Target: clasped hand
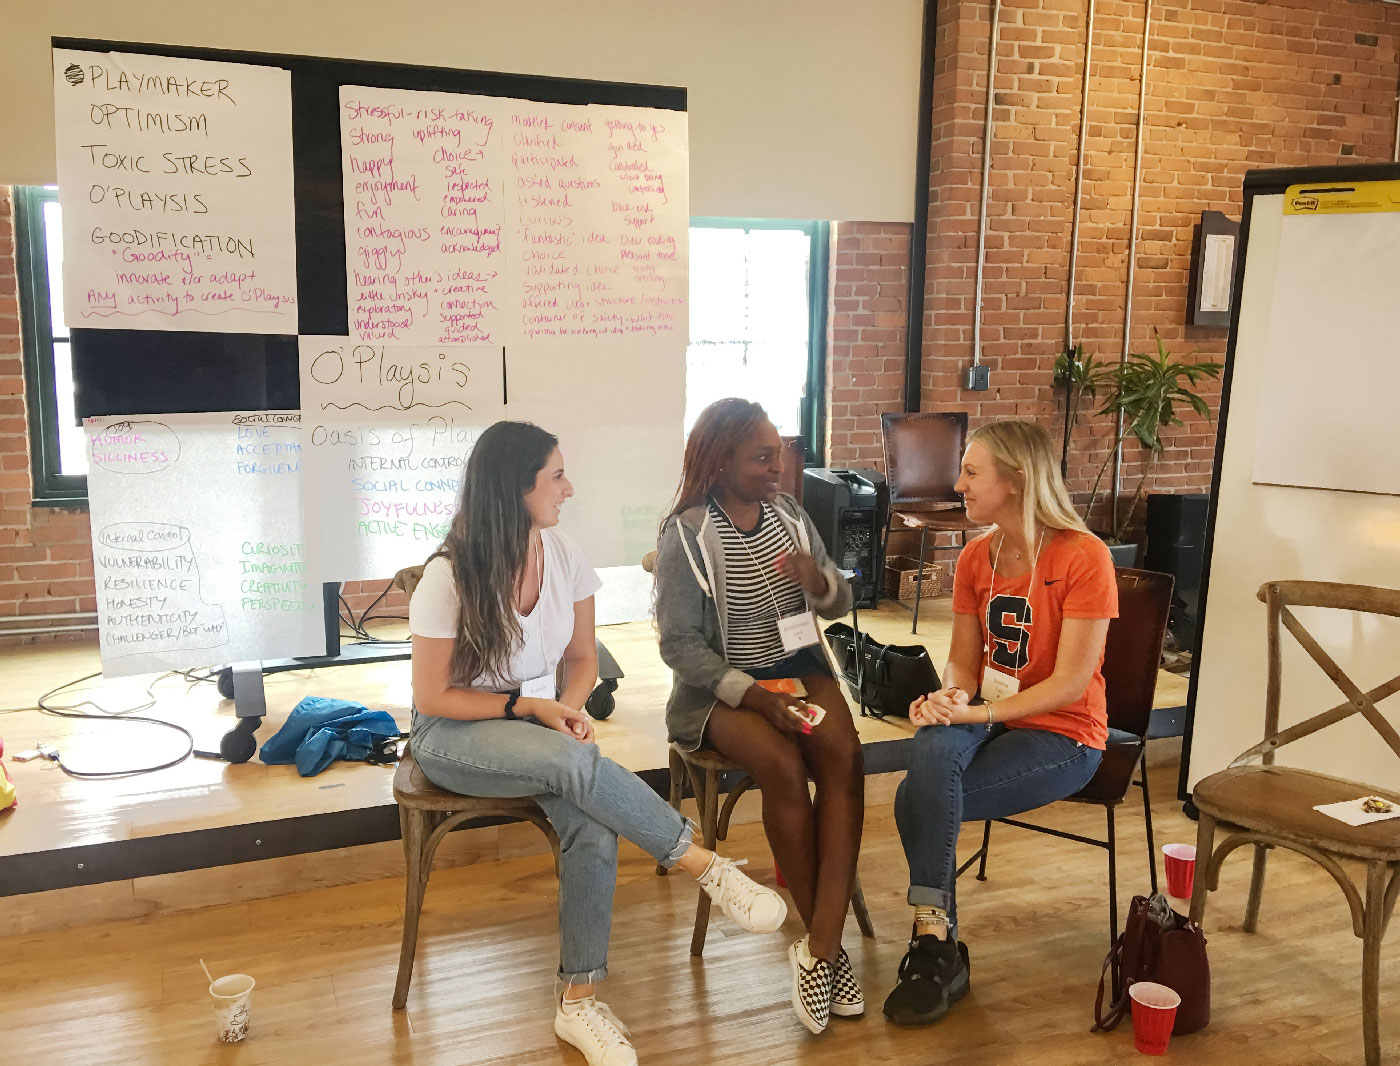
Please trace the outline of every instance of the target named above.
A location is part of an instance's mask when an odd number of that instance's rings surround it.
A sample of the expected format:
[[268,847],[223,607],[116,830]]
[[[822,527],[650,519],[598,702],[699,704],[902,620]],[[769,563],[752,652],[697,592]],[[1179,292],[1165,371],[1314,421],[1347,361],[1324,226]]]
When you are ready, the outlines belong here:
[[518,702],[523,705],[518,712],[522,716],[533,717],[542,725],[564,733],[583,743],[594,743],[595,736],[591,718],[585,711],[570,707],[555,700],[533,698],[528,701],[522,699]]
[[967,692],[958,688],[947,688],[919,697],[910,704],[909,719],[915,726],[963,724],[975,720],[969,704],[970,698]]

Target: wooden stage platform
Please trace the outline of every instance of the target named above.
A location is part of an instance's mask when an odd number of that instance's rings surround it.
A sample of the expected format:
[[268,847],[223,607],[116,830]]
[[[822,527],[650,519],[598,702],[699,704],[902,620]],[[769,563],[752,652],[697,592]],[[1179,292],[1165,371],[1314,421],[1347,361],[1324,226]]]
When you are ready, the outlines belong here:
[[[256,758],[240,766],[195,757],[157,773],[97,780],[72,779],[46,760],[17,764],[8,756],[42,742],[51,743],[78,770],[111,770],[158,763],[183,751],[184,740],[172,731],[137,723],[62,719],[35,710],[37,698],[57,685],[100,669],[95,645],[64,645],[0,649],[0,729],[8,767],[19,789],[19,808],[0,817],[0,897],[39,893],[77,905],[96,900],[118,915],[144,912],[141,897],[180,897],[179,882],[160,881],[187,871],[251,864],[243,873],[268,867],[267,860],[283,859],[278,884],[291,857],[334,852],[353,864],[375,856],[364,878],[298,866],[290,887],[390,876],[399,830],[389,767],[337,762],[317,777],[303,779],[292,766],[266,766]],[[659,658],[651,622],[602,627],[599,634],[624,671],[613,716],[595,726],[604,753],[636,772],[664,795],[668,762],[663,710],[671,676]],[[219,697],[214,684],[174,676],[89,682],[58,694],[49,702],[68,707],[87,699],[114,714],[146,703],[149,685],[155,706],[136,713],[180,723],[194,733],[197,748],[217,750],[219,738],[234,722],[232,702]],[[269,715],[257,735],[260,741],[272,735],[298,700],[307,695],[339,696],[392,712],[406,730],[411,696],[409,663],[402,661],[276,674],[265,680]],[[925,603],[919,637],[909,637],[910,613],[890,602],[861,616],[862,627],[882,640],[925,643],[940,668],[948,648],[950,599]],[[900,771],[911,728],[906,719],[858,719],[870,775]],[[521,826],[501,828],[500,841],[486,850],[463,843],[449,864],[523,853],[536,845]],[[1157,704],[1163,708],[1185,704],[1186,680],[1164,672],[1159,679]],[[373,632],[384,638],[403,636],[402,623],[388,623]],[[254,896],[265,890],[245,884]]]

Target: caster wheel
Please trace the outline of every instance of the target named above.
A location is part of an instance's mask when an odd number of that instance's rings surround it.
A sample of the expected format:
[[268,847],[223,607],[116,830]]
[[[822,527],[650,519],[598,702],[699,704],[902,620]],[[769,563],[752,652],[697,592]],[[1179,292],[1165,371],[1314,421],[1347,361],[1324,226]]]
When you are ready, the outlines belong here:
[[225,699],[234,699],[233,671],[231,667],[225,667],[218,672],[216,684],[219,695]]
[[615,700],[613,693],[617,686],[616,680],[606,680],[601,682],[592,692],[585,703],[585,708],[593,719],[603,720],[609,717],[615,709]]
[[[257,741],[253,734],[257,724],[245,725],[241,722],[238,726],[226,733],[220,741],[220,755],[229,763],[243,763],[248,761],[256,751]],[[257,723],[260,719],[245,719],[244,722]]]

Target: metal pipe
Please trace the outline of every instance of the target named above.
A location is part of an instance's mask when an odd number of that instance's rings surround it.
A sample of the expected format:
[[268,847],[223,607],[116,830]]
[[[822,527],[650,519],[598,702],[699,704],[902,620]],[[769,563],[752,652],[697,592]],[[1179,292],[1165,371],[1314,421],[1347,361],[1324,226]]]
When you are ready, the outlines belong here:
[[0,630],[0,638],[19,635],[38,635],[55,633],[82,632],[98,629],[98,623],[92,623],[66,626],[16,628]]
[[1092,50],[1092,38],[1096,4],[1096,0],[1087,0],[1085,52],[1081,94],[1081,109],[1070,241],[1070,255],[1067,290],[1065,342],[1065,351],[1072,351],[1075,346],[1073,336],[1073,304],[1078,254],[1078,235],[1082,204],[1082,189],[1087,120],[1087,107],[1089,92]]
[[36,614],[10,616],[0,619],[0,632],[6,623],[12,621],[22,621],[34,619],[41,619],[68,621],[76,619],[89,621],[96,625],[96,612],[75,612],[73,613]]
[[927,270],[927,241],[929,202],[931,191],[932,109],[937,13],[937,0],[924,0],[920,81],[918,103],[915,196],[908,276],[904,408],[905,412],[918,412],[921,407],[923,324]]
[[987,77],[985,100],[984,132],[975,275],[973,341],[973,366],[980,365],[982,348],[981,337],[989,184],[993,131],[994,85],[997,53],[999,41],[999,18],[1002,0],[993,0],[989,33]]
[[1393,156],[1393,162],[1400,162],[1400,85],[1398,85],[1396,100],[1397,105],[1396,118],[1396,129],[1394,141]]
[[[1152,0],[1144,0],[1144,19],[1140,77],[1139,106],[1136,127],[1135,163],[1131,205],[1126,287],[1124,306],[1123,339],[1120,363],[1125,362],[1130,351],[1130,335],[1132,320],[1132,302],[1135,283],[1136,249],[1138,230],[1141,176],[1144,150],[1145,109],[1152,7]],[[1122,479],[1122,438],[1124,418],[1121,408],[1116,414],[1115,443],[1111,497],[1111,511],[1112,529],[1117,530]]]

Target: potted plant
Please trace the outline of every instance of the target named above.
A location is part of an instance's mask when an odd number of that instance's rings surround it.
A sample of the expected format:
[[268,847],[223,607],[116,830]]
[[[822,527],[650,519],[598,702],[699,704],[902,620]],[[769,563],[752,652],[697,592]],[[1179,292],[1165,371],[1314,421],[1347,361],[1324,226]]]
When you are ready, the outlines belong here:
[[1065,386],[1067,403],[1066,440],[1078,420],[1078,406],[1084,398],[1097,399],[1101,391],[1105,397],[1097,413],[1122,418],[1122,427],[1098,470],[1084,512],[1086,523],[1090,519],[1107,471],[1119,446],[1133,436],[1148,450],[1147,460],[1127,507],[1120,509],[1112,529],[1100,535],[1107,541],[1118,565],[1134,565],[1137,545],[1122,542],[1153,470],[1167,448],[1160,435],[1165,427],[1183,425],[1176,411],[1184,403],[1201,417],[1209,417],[1209,406],[1195,389],[1204,379],[1218,379],[1223,364],[1212,361],[1190,361],[1171,355],[1158,335],[1155,353],[1130,353],[1119,363],[1097,363],[1092,356],[1082,357],[1082,349],[1076,349],[1074,365],[1063,353],[1056,361],[1056,383]]

